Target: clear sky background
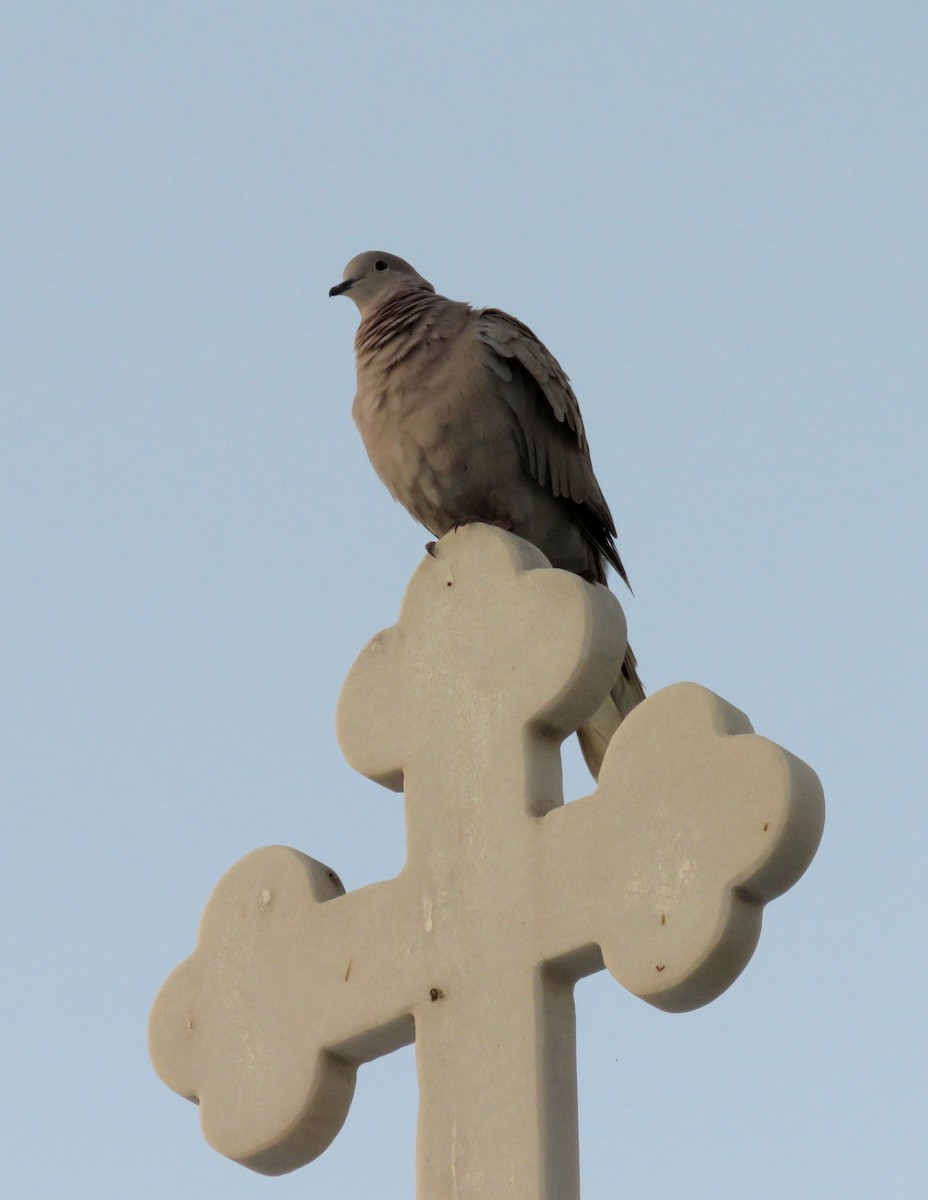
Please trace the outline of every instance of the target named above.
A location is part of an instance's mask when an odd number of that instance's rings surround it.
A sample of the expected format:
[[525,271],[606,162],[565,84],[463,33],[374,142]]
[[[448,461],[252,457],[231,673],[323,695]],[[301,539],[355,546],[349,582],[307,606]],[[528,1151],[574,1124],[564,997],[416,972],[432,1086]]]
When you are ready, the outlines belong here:
[[[163,978],[191,949],[201,908],[222,871],[257,845],[286,842],[334,866],[350,888],[396,873],[405,850],[400,800],[350,771],[335,744],[333,713],[344,674],[368,637],[392,621],[426,538],[373,476],[352,422],[354,305],[326,297],[354,253],[377,247],[406,256],[445,294],[514,312],[551,347],[573,379],[636,596],[622,599],[647,687],[691,678],[718,692],[820,772],[830,809],[824,844],[806,878],[768,910],[759,949],[743,977],[715,1005],[682,1017],[657,1013],[601,974],[577,988],[583,1197],[922,1197],[927,1193],[925,600],[928,12],[922,2],[377,3],[12,1],[0,18],[2,157],[2,846],[2,1193],[14,1198],[410,1198],[413,1194],[416,1091],[412,1049],[363,1068],[348,1124],[322,1158],[291,1176],[267,1180],[219,1157],[200,1139],[195,1108],[163,1087],[146,1060],[146,1016]],[[577,753],[568,752],[568,792],[588,790]]]

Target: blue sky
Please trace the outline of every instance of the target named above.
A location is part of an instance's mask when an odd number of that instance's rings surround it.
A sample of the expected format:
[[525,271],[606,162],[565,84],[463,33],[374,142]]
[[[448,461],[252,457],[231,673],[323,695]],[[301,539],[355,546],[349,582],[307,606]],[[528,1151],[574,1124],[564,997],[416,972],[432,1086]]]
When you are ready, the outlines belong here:
[[[319,1161],[286,1178],[268,1181],[218,1157],[200,1140],[194,1108],[164,1088],[146,1062],[145,1020],[161,980],[191,948],[201,908],[222,871],[257,845],[289,843],[335,867],[350,888],[397,872],[403,857],[399,800],[350,772],[334,742],[334,708],[343,677],[366,639],[391,622],[426,539],[373,476],[352,423],[354,306],[326,298],[350,256],[371,247],[403,254],[447,295],[510,310],[537,331],[572,376],[636,596],[621,595],[647,687],[692,679],[718,692],[820,772],[830,808],[824,843],[806,878],[768,911],[760,947],[744,976],[712,1007],[681,1017],[654,1012],[601,975],[577,988],[584,1200],[617,1195],[713,1197],[922,1197],[928,1184],[925,1132],[925,598],[928,15],[920,3],[376,4],[11,2],[0,19],[2,406],[2,906],[5,1186],[13,1197],[412,1196],[416,1076],[410,1049],[364,1068],[347,1126]],[[569,794],[588,788],[574,750],[566,753]]]

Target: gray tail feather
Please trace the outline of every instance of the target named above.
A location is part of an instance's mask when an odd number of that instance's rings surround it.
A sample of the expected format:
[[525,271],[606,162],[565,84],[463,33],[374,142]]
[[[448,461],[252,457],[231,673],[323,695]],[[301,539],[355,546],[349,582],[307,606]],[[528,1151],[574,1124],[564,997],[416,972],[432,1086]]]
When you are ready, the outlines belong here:
[[577,736],[584,759],[594,779],[598,779],[604,755],[611,739],[624,717],[645,698],[644,688],[637,673],[637,663],[632,650],[628,647],[619,678],[598,710],[588,722],[578,730]]

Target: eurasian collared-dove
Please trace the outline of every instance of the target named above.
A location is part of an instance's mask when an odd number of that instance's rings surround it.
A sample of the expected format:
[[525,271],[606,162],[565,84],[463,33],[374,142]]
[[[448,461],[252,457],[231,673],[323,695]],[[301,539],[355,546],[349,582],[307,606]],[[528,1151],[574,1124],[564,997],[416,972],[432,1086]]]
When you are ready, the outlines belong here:
[[[536,545],[554,566],[572,571],[593,582],[606,583],[606,562],[628,583],[615,543],[615,525],[593,471],[579,407],[565,372],[527,326],[498,309],[479,309],[443,297],[403,259],[374,250],[354,257],[328,295],[348,294],[362,314],[355,340],[357,391],[352,409],[372,465],[395,499],[438,538],[464,522],[481,521],[502,526]],[[603,706],[578,734],[586,763],[596,777],[608,742],[624,716],[645,697],[630,647],[619,679]]]

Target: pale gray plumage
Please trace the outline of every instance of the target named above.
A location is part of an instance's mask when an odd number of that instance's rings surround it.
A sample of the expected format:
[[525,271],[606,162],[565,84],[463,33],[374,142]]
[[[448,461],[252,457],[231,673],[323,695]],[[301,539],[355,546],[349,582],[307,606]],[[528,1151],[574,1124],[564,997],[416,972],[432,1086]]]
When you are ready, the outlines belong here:
[[[594,582],[605,583],[607,561],[628,581],[615,544],[615,524],[594,475],[578,403],[565,374],[553,356],[525,325],[498,309],[479,309],[443,297],[402,258],[374,250],[353,258],[330,295],[348,294],[362,315],[355,340],[357,391],[352,409],[372,465],[393,496],[429,531],[440,537],[460,523],[477,520],[501,525],[538,546],[554,566],[572,571]],[[630,647],[620,677],[603,707],[578,734],[587,763],[595,777],[610,738],[623,717],[645,696]]]

